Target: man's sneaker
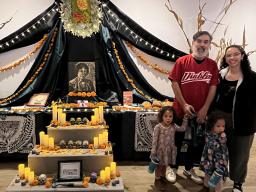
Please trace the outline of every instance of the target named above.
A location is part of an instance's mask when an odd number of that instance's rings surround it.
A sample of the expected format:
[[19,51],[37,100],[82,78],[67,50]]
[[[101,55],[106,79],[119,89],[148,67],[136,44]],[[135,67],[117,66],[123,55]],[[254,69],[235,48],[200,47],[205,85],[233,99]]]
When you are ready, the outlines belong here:
[[184,169],[183,173],[186,177],[191,178],[191,180],[198,184],[203,184],[203,182],[202,178],[201,178],[195,173],[194,169],[189,170],[189,171],[185,169]]
[[165,176],[166,180],[172,183],[175,183],[176,181],[176,169],[172,169],[172,168],[168,166],[166,170]]

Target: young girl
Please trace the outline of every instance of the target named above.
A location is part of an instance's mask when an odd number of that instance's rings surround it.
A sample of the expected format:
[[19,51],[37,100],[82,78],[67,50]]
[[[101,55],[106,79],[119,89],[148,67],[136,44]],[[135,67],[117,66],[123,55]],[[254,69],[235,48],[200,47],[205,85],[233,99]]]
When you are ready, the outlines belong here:
[[155,171],[155,179],[160,179],[160,178],[165,176],[166,168],[169,165],[175,165],[176,159],[177,149],[175,145],[175,132],[178,131],[185,131],[186,128],[188,123],[188,119],[187,121],[188,116],[186,114],[184,117],[182,125],[180,127],[174,123],[176,118],[176,115],[174,110],[173,107],[169,106],[164,106],[160,111],[158,115],[158,118],[159,124],[156,125],[153,132],[153,137],[152,148],[150,157],[152,159],[156,157],[160,160],[160,162]]
[[220,192],[222,187],[223,179],[228,176],[228,150],[226,144],[226,134],[224,133],[225,127],[225,123],[224,116],[219,112],[213,112],[208,118],[207,123],[207,127],[209,131],[206,135],[206,140],[204,148],[201,159],[201,167],[204,171],[205,172],[204,183],[205,187],[215,188],[215,192]]

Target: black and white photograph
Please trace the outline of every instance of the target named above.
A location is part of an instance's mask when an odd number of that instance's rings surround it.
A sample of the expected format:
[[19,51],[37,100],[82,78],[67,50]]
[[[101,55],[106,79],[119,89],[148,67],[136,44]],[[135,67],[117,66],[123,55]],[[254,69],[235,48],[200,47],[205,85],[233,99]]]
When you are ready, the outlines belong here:
[[95,62],[88,62],[80,61],[78,62],[70,62],[68,63],[69,73],[69,92],[96,92],[95,73]]

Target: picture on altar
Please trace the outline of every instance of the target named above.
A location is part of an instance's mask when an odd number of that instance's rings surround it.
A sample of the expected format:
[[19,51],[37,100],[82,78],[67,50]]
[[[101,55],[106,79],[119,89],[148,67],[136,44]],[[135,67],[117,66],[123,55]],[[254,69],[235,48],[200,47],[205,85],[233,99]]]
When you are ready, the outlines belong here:
[[96,92],[95,69],[95,62],[88,62],[81,61],[77,62],[70,62],[68,63],[69,75],[68,73],[69,81],[69,91],[72,92]]

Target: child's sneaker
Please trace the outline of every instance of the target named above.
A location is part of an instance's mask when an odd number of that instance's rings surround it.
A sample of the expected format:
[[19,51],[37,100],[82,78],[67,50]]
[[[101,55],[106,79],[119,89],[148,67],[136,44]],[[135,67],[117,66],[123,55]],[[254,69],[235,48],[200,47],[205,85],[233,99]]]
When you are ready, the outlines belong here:
[[210,178],[208,182],[209,187],[211,188],[215,188],[217,184],[221,181],[222,177],[223,176],[215,171],[214,172]]
[[194,169],[188,170],[184,169],[183,174],[187,177],[191,179],[193,181],[198,184],[203,184],[203,182],[202,178],[201,178],[195,173]]
[[177,170],[176,169],[172,169],[172,168],[168,166],[166,170],[165,176],[166,180],[172,183],[175,183],[176,181],[176,174]]

